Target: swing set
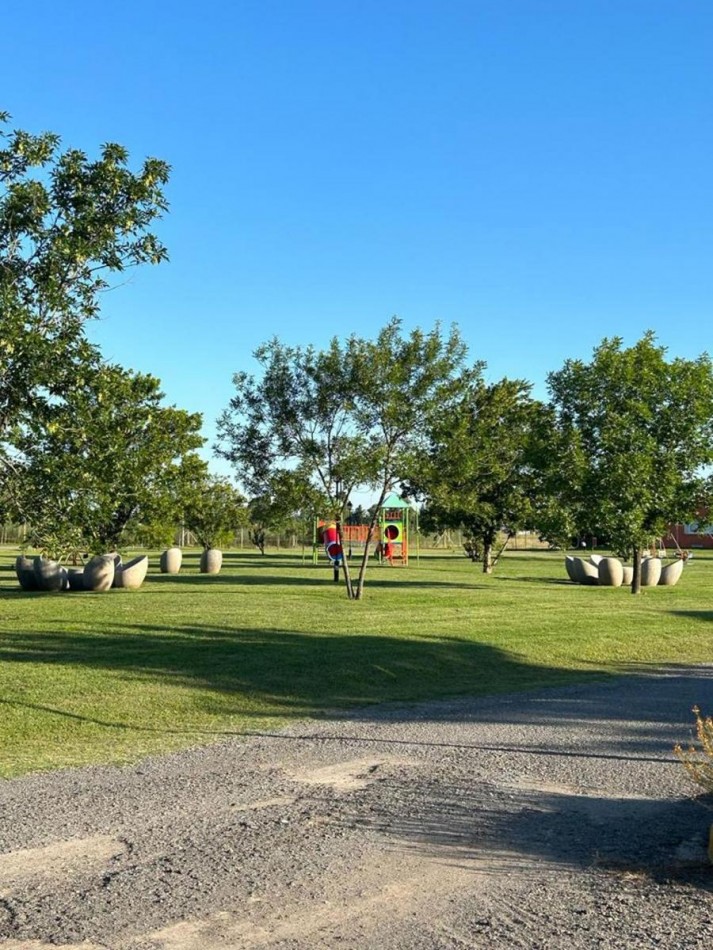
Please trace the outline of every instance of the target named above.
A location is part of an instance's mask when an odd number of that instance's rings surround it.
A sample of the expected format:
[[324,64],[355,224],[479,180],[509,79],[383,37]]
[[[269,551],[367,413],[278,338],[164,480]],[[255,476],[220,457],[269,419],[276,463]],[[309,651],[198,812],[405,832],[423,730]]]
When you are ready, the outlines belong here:
[[653,539],[652,545],[648,549],[650,556],[657,557],[663,560],[669,557],[665,544],[667,538],[673,541],[676,549],[675,553],[673,557],[685,562],[692,557],[692,552],[687,549],[681,548],[675,534],[670,530],[666,536]]

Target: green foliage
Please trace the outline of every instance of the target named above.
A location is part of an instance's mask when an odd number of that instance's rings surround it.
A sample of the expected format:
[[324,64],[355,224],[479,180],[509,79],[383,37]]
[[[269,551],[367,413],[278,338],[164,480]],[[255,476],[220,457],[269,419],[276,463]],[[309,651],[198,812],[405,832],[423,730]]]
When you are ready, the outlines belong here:
[[198,541],[205,549],[212,548],[231,543],[235,529],[246,523],[246,514],[245,499],[226,479],[205,475],[200,480],[192,484],[186,494],[186,501],[184,509],[184,524],[196,537]]
[[320,511],[327,510],[328,506],[321,492],[313,490],[309,483],[305,483],[302,477],[294,472],[284,470],[275,473],[270,480],[269,489],[249,501],[246,514],[250,524],[250,537],[253,544],[264,554],[267,533],[291,532],[307,536],[309,526]]
[[128,166],[128,152],[113,142],[102,146],[98,160],[76,149],[61,150],[59,136],[48,132],[37,135],[8,127],[9,114],[0,112],[0,499],[17,500],[21,492],[11,446],[12,428],[20,415],[36,412],[70,390],[86,364],[96,359],[96,353],[83,336],[83,324],[99,312],[99,295],[107,288],[109,275],[143,263],[158,263],[166,258],[166,250],[150,228],[168,207],[162,191],[170,173],[167,163],[149,157],[135,173]]
[[78,544],[96,552],[119,549],[127,531],[160,526],[161,535],[180,520],[183,504],[179,488],[187,457],[202,444],[200,415],[162,405],[163,396],[158,379],[109,364],[98,363],[85,369],[82,380],[63,398],[48,405],[42,414],[29,414],[17,443],[23,455],[23,514],[30,524],[29,543],[46,550],[70,550]]
[[654,334],[648,333],[632,347],[625,350],[619,337],[601,342],[589,364],[569,359],[561,370],[548,376],[561,441],[570,443],[568,466],[561,465],[560,488],[562,498],[581,532],[607,535],[618,550],[632,552],[638,565],[641,549],[654,537],[661,536],[669,523],[691,521],[699,507],[710,499],[710,485],[701,470],[713,460],[713,369],[706,353],[694,360],[666,359],[666,350],[656,345]]
[[79,563],[87,549],[86,539],[81,528],[65,519],[60,512],[51,512],[49,517],[37,526],[30,529],[23,544],[23,548],[31,547],[37,549],[46,557],[56,560],[70,560],[74,563]]
[[[289,485],[289,504],[296,510],[312,509],[325,516],[345,519],[351,493],[358,487],[378,489],[381,502],[404,475],[405,460],[412,446],[422,437],[430,414],[448,398],[462,368],[466,350],[455,328],[444,338],[438,326],[428,334],[418,329],[403,335],[401,321],[393,318],[372,341],[351,336],[344,344],[334,338],[326,350],[285,346],[275,339],[259,348],[255,355],[262,369],[260,378],[244,373],[234,375],[235,395],[218,422],[219,442],[215,451],[234,465],[239,478],[254,497],[276,499],[276,485]],[[352,587],[348,563],[343,561],[348,595],[357,599],[362,595],[367,561],[365,552],[356,587]]]
[[439,528],[463,526],[472,558],[482,558],[484,572],[488,573],[495,565],[494,548],[499,534],[504,531],[507,536],[533,523],[535,480],[533,476],[533,421],[542,407],[530,398],[530,386],[525,381],[504,379],[494,384],[484,383],[477,366],[464,381],[462,392],[435,412],[424,449],[413,457],[409,485],[411,491],[427,500],[427,518],[423,525]]
[[351,384],[354,395],[354,423],[369,449],[369,478],[365,485],[380,490],[382,500],[406,475],[406,459],[425,438],[432,418],[459,392],[467,349],[455,326],[444,336],[439,325],[427,333],[418,328],[404,335],[401,321],[395,317],[380,331],[375,340],[350,339],[354,377]]
[[699,707],[692,707],[696,720],[696,732],[698,747],[692,744],[685,750],[679,745],[675,745],[674,752],[682,762],[692,780],[703,788],[707,793],[713,793],[713,717],[702,717]]
[[241,481],[254,497],[276,500],[278,494],[287,496],[278,503],[283,507],[317,506],[335,513],[345,503],[354,487],[369,476],[363,441],[355,431],[351,416],[353,403],[350,383],[353,376],[349,350],[334,339],[326,351],[317,351],[313,348],[287,347],[274,338],[254,353],[262,371],[259,379],[244,372],[234,375],[235,394],[218,422],[220,441],[215,451],[234,465]]
[[569,547],[573,536],[580,533],[580,526],[586,524],[586,518],[582,511],[582,504],[578,504],[579,498],[573,494],[573,486],[578,485],[583,465],[583,455],[577,433],[571,426],[561,426],[554,409],[551,405],[540,405],[531,422],[531,433],[529,453],[531,457],[531,476],[533,481],[532,502],[533,506],[532,523],[542,539],[548,541],[553,547],[564,549]]
[[369,522],[371,516],[369,512],[359,503],[351,512],[348,516],[347,523],[351,525],[362,525]]

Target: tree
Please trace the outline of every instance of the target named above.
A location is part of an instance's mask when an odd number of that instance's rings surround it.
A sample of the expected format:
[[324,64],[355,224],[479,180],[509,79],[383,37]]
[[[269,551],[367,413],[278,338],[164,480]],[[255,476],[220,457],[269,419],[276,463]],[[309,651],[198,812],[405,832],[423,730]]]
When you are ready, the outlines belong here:
[[482,561],[484,573],[491,573],[500,555],[494,554],[497,537],[504,530],[508,540],[515,531],[531,525],[534,504],[533,447],[534,421],[541,407],[530,396],[530,384],[520,380],[504,379],[491,385],[483,381],[478,365],[465,381],[462,395],[436,413],[428,433],[428,444],[417,456],[409,480],[410,490],[426,500],[427,523],[431,522],[439,529],[462,526],[466,531],[472,550]]
[[[288,347],[275,338],[257,349],[255,356],[263,371],[259,378],[243,372],[234,376],[235,395],[218,421],[219,442],[215,452],[233,464],[247,490],[253,497],[281,508],[313,509],[327,517],[341,518],[352,490],[369,476],[365,439],[354,428],[352,382],[354,377],[351,349],[334,339],[326,350],[318,351],[312,347]],[[350,597],[352,589],[348,562],[344,559],[345,582]]]
[[247,515],[250,526],[250,539],[264,556],[267,532],[301,532],[305,537],[324,502],[324,498],[321,492],[312,490],[299,474],[289,471],[281,471],[276,473],[263,493],[252,498],[247,507]]
[[562,426],[552,404],[540,404],[531,421],[530,453],[532,462],[531,475],[534,481],[531,498],[533,506],[532,523],[542,540],[548,541],[552,546],[564,549],[570,546],[573,536],[581,533],[580,526],[586,524],[587,518],[572,488],[578,482],[584,460],[580,445],[569,426]]
[[191,488],[184,511],[185,526],[195,535],[198,541],[204,549],[214,548],[231,540],[236,527],[245,524],[245,499],[228,480],[220,477],[204,474]]
[[703,469],[713,461],[713,368],[707,353],[694,360],[666,358],[666,349],[656,344],[654,333],[648,332],[633,346],[624,350],[621,338],[604,339],[594,351],[591,363],[568,359],[561,370],[547,376],[559,431],[573,445],[567,503],[578,514],[580,530],[607,534],[620,552],[632,555],[634,566],[633,593],[640,591],[641,552],[652,539],[663,535],[668,524],[693,520],[699,507],[710,499],[710,486]]
[[254,354],[263,369],[260,379],[241,372],[234,377],[236,393],[218,423],[220,441],[216,447],[217,453],[232,462],[252,493],[263,494],[278,473],[291,472],[293,478],[301,483],[305,499],[321,497],[323,514],[344,521],[351,492],[358,487],[375,489],[380,497],[371,522],[356,584],[352,584],[347,557],[342,560],[348,597],[362,598],[370,542],[376,525],[378,507],[401,480],[408,452],[422,438],[431,412],[448,398],[464,362],[465,348],[456,329],[444,338],[438,326],[428,334],[418,329],[404,336],[399,319],[392,319],[373,341],[351,337],[343,344],[334,338],[326,350],[286,347],[275,339]]
[[352,525],[361,525],[368,522],[370,515],[361,504],[358,504],[347,517],[347,524]]
[[467,348],[455,326],[444,337],[438,324],[428,334],[417,328],[404,336],[401,321],[394,317],[379,333],[374,341],[352,339],[354,375],[354,416],[356,429],[368,447],[369,469],[368,487],[378,491],[378,500],[372,511],[356,591],[356,600],[362,596],[369,549],[380,511],[388,494],[404,481],[409,470],[409,460],[426,439],[432,418],[452,401],[460,391]]
[[92,160],[79,149],[60,150],[60,138],[54,133],[33,134],[8,128],[9,114],[0,111],[0,482],[7,482],[13,471],[12,451],[8,444],[15,421],[29,406],[38,411],[43,404],[67,392],[85,364],[97,358],[82,332],[85,322],[99,313],[100,294],[108,287],[108,275],[142,263],[158,263],[167,257],[165,248],[149,228],[168,208],[163,193],[170,167],[159,159],[148,158],[136,173],[129,170],[127,149],[113,143],[103,145],[98,159]]
[[42,414],[29,413],[17,442],[23,456],[23,505],[30,522],[30,542],[43,549],[85,546],[97,552],[120,548],[125,533],[140,524],[175,523],[180,517],[181,498],[175,495],[183,463],[204,441],[200,435],[201,415],[163,405],[159,379],[101,362],[85,369],[84,376],[63,399],[47,405]]

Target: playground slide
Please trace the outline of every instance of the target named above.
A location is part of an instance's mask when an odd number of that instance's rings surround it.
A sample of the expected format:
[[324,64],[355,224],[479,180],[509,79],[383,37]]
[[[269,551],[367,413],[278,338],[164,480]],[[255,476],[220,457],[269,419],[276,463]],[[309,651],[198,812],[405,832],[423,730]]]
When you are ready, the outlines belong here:
[[327,556],[333,564],[337,564],[341,562],[343,555],[343,551],[339,539],[336,523],[329,523],[323,527],[323,540],[325,552]]

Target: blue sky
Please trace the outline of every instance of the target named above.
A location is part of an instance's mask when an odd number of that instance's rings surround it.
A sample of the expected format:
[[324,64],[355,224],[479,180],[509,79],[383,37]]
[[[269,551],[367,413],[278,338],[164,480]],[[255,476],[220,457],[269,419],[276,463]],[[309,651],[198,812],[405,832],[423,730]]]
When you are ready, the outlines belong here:
[[254,347],[274,334],[291,343],[325,343],[334,333],[372,335],[395,313],[409,326],[456,322],[491,378],[525,376],[543,396],[545,375],[571,356],[587,358],[602,336],[621,335],[630,343],[651,327],[673,355],[693,356],[711,347],[713,216],[713,5],[707,0],[241,0],[196,3],[124,0],[121,4],[5,0],[0,45],[0,104],[22,129],[58,131],[65,142],[94,154],[102,141],[126,144],[135,162],[152,154],[171,163],[170,213],[158,228],[172,258],[169,264],[137,271],[104,298],[103,319],[90,330],[109,358],[161,377],[169,401],[205,415],[207,436],[231,395],[231,373],[251,366]]

